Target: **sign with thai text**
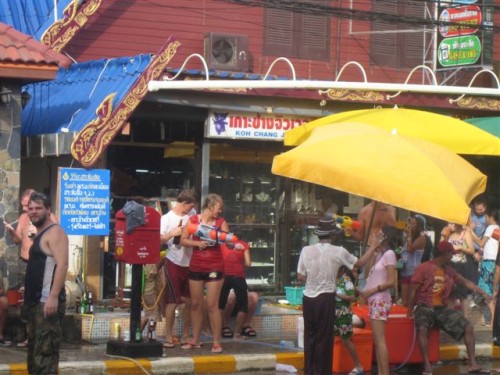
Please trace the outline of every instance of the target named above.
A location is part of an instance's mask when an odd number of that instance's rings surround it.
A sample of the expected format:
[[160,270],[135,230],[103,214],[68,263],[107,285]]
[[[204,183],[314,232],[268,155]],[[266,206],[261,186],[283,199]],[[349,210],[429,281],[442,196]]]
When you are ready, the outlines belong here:
[[481,55],[481,44],[479,38],[474,35],[468,35],[470,36],[456,37],[443,39],[440,43],[438,50],[438,59],[440,64],[444,67],[449,67],[475,64],[479,59]]
[[436,55],[437,65],[437,69],[447,69],[462,66],[479,66],[488,60],[487,46],[491,43],[491,36],[483,30],[488,22],[482,0],[454,0],[450,1],[442,1],[438,9],[439,15],[439,29]]
[[60,193],[60,224],[66,231],[68,235],[109,235],[110,207],[110,174],[109,170],[89,170],[73,168],[60,168],[58,177]]
[[296,116],[272,114],[249,113],[221,112],[212,111],[209,115],[208,137],[218,138],[268,140],[283,141],[285,131],[292,129],[312,120],[311,118],[301,118]]
[[456,36],[473,34],[477,32],[482,22],[482,13],[480,8],[476,4],[471,6],[462,6],[454,8],[447,8],[442,11],[439,18],[440,23],[439,30],[442,37],[454,37]]

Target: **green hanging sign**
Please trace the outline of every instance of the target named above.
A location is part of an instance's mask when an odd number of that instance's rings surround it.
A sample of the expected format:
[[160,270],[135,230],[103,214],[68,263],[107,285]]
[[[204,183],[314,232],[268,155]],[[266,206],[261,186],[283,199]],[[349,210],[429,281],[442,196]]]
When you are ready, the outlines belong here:
[[463,36],[448,38],[441,40],[438,49],[438,58],[439,64],[443,67],[451,67],[475,64],[481,56],[481,52],[482,48],[480,40],[476,35],[469,35],[467,36]]

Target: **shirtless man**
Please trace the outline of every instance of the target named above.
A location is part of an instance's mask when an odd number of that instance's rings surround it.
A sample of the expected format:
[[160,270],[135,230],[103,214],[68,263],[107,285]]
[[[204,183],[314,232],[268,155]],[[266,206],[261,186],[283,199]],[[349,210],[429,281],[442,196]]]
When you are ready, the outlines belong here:
[[29,249],[32,245],[33,239],[36,234],[36,228],[32,224],[27,214],[29,198],[34,191],[33,189],[26,189],[21,196],[21,200],[22,212],[19,217],[17,226],[15,229],[11,224],[5,223],[5,227],[8,231],[12,238],[13,242],[20,245],[20,257],[24,262],[28,262],[29,253]]
[[[377,234],[385,226],[396,226],[396,208],[387,204],[375,201],[372,201],[363,207],[359,212],[357,220],[361,222],[360,228],[351,233],[352,238],[358,241],[363,241],[365,244],[364,248],[370,245],[368,242],[370,238],[374,238],[374,234]],[[372,221],[371,227],[369,233],[368,232],[370,225],[370,221]],[[373,214],[375,208],[375,216]]]
[[[5,223],[5,227],[11,236],[14,243],[20,244],[20,257],[22,261],[27,262],[29,258],[29,250],[33,242],[33,239],[37,233],[36,227],[32,224],[28,215],[28,205],[31,194],[36,191],[33,189],[27,189],[22,193],[21,198],[22,213],[19,217],[17,226],[15,229],[10,223]],[[56,223],[58,223],[56,216],[52,213],[50,213],[50,219]]]

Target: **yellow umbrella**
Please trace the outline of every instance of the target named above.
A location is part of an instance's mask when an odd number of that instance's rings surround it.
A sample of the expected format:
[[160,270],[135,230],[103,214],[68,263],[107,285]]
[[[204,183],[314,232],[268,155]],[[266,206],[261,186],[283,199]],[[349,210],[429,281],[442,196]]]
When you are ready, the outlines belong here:
[[464,121],[435,113],[411,109],[391,108],[380,108],[374,109],[348,111],[323,117],[302,125],[286,132],[284,140],[285,145],[294,146],[298,145],[304,141],[316,127],[337,123],[352,122],[364,123],[390,131],[396,128],[398,133],[422,139],[439,144],[458,154],[479,155],[500,155],[500,139],[485,131]]
[[293,149],[274,157],[272,168],[274,174],[321,185],[365,197],[448,221],[463,224],[467,222],[470,210],[468,205],[474,197],[483,192],[486,186],[486,176],[460,156],[439,145],[416,138],[391,133],[369,125],[357,123],[344,123],[316,128],[305,142]]

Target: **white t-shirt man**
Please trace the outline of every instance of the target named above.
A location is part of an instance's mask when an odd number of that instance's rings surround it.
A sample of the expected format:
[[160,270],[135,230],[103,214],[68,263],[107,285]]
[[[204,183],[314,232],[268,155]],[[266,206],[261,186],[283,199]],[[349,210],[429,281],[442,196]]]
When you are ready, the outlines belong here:
[[[168,249],[167,253],[166,258],[171,261],[175,264],[182,267],[188,267],[192,253],[192,248],[174,244],[174,238],[171,238],[167,243]],[[160,226],[160,231],[161,235],[165,234],[172,231],[178,227],[180,222],[182,221],[182,227],[184,227],[188,221],[189,215],[185,215],[181,216],[177,215],[172,209],[169,212],[161,217]]]
[[323,293],[331,293],[335,292],[336,280],[339,268],[343,265],[352,270],[358,259],[343,247],[337,246],[327,243],[319,243],[304,247],[301,252],[299,259],[297,270],[299,274],[307,275],[307,280],[303,294],[308,297],[313,298]]

